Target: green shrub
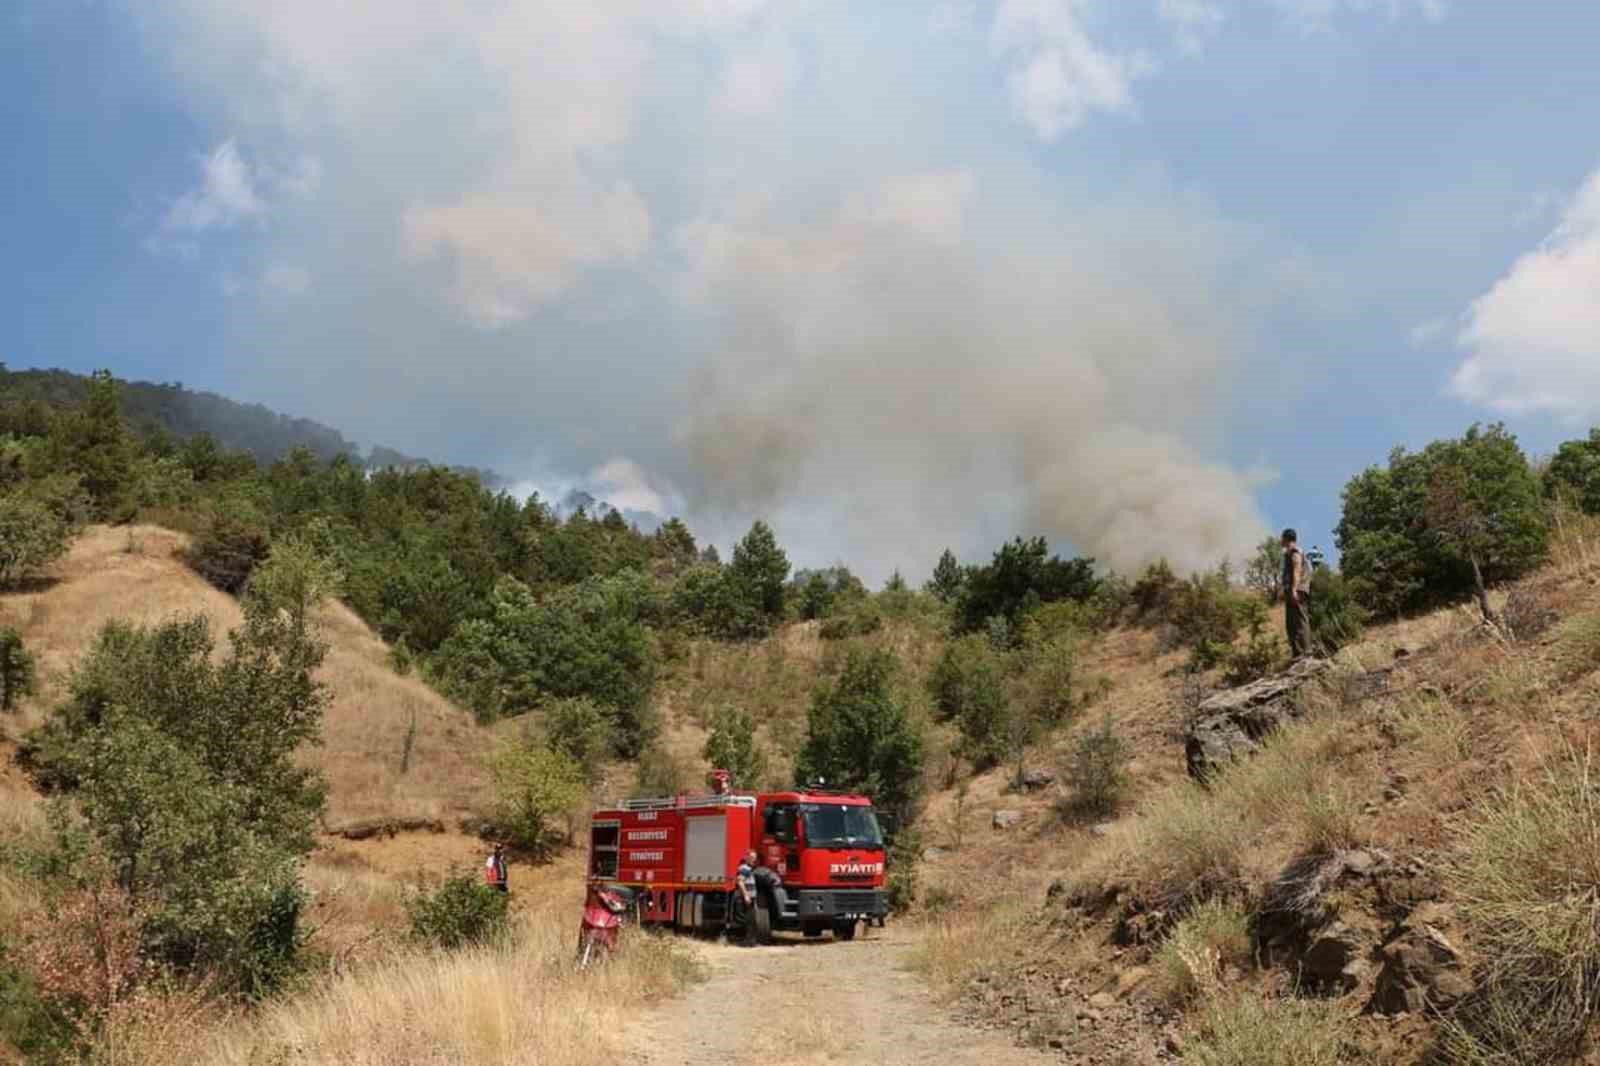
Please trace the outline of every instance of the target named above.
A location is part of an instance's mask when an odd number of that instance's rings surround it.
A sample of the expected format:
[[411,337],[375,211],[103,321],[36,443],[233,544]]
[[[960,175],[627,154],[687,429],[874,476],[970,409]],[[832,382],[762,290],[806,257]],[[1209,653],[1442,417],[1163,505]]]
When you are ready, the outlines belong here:
[[408,900],[406,905],[413,937],[421,941],[447,949],[483,943],[501,935],[507,927],[508,895],[467,874],[450,876],[431,893],[420,893]]
[[1182,584],[1164,558],[1150,565],[1128,590],[1128,597],[1135,608],[1139,621],[1146,624],[1159,624],[1167,622],[1175,599]]
[[898,833],[889,851],[886,887],[889,908],[896,913],[903,912],[911,907],[917,899],[919,887],[918,871],[922,852],[922,833],[913,826]]
[[796,775],[800,784],[817,777],[825,778],[832,787],[867,793],[894,825],[908,825],[921,796],[925,742],[922,728],[894,687],[900,664],[891,651],[851,648],[838,680],[821,684],[813,696],[807,718],[807,735],[796,762]]
[[19,633],[11,627],[2,627],[0,631],[0,710],[13,711],[19,700],[34,693],[37,683],[37,673],[35,659],[24,646]]
[[839,640],[865,636],[879,630],[883,625],[882,613],[874,600],[862,600],[847,609],[828,618],[819,628],[819,637],[828,640]]
[[1351,480],[1344,489],[1342,518],[1336,532],[1342,569],[1358,602],[1378,616],[1389,617],[1467,598],[1475,592],[1479,577],[1488,584],[1522,576],[1543,561],[1548,551],[1549,531],[1541,485],[1513,436],[1501,426],[1473,426],[1460,438],[1435,441],[1416,454],[1397,447],[1385,468],[1373,467]]
[[603,761],[611,755],[616,747],[615,738],[616,729],[613,716],[607,709],[587,698],[576,697],[555,700],[545,705],[542,712],[545,737],[550,747],[571,759],[589,780],[594,781]]
[[0,496],[0,586],[10,586],[60,558],[67,551],[69,531],[66,523],[44,505],[16,495]]
[[1105,817],[1115,813],[1122,801],[1129,783],[1126,767],[1132,756],[1131,745],[1116,732],[1112,718],[1108,713],[1098,728],[1084,732],[1076,739],[1070,761],[1070,792],[1067,796],[1065,813],[1081,817]]
[[1210,574],[1193,576],[1189,581],[1177,585],[1168,611],[1176,641],[1192,650],[1198,669],[1213,669],[1227,658],[1238,635],[1247,627],[1261,624],[1266,618],[1265,606],[1258,598],[1241,594],[1232,588],[1225,573],[1220,569]]
[[698,783],[696,768],[686,759],[660,746],[652,746],[642,753],[637,764],[634,783],[630,795],[634,798],[652,798],[673,796],[690,789]]
[[1286,646],[1282,640],[1275,635],[1265,634],[1261,620],[1254,620],[1250,627],[1250,636],[1246,645],[1240,648],[1230,649],[1225,660],[1226,669],[1224,677],[1225,683],[1230,686],[1238,686],[1250,683],[1274,672],[1286,662],[1288,655]]
[[756,742],[754,722],[750,715],[731,707],[722,707],[714,711],[709,722],[709,735],[701,752],[712,768],[728,770],[734,787],[754,789],[765,777],[767,766],[766,755]]
[[507,840],[538,858],[547,857],[564,837],[570,836],[571,818],[586,798],[587,788],[582,768],[569,756],[531,738],[505,741],[492,758],[490,765],[495,791],[493,814],[496,826]]
[[1351,584],[1342,573],[1324,568],[1316,571],[1312,579],[1309,618],[1314,643],[1323,654],[1331,654],[1361,639],[1369,612],[1359,601]]
[[64,1006],[45,997],[32,976],[26,970],[6,964],[4,948],[0,946],[0,1038],[23,1054],[25,1063],[65,1064],[79,1061],[80,1030],[77,1020]]
[[984,638],[973,635],[949,643],[929,675],[928,686],[938,717],[954,722],[960,734],[959,751],[977,766],[993,765],[1008,755],[1007,730],[1011,709],[1005,686],[1004,664],[1000,655]]
[[316,774],[298,764],[297,753],[318,735],[327,690],[314,678],[325,653],[309,618],[330,582],[319,561],[285,541],[258,574],[244,600],[245,624],[231,635],[231,656],[216,658],[208,623],[203,616],[146,629],[110,622],[72,677],[70,697],[29,740],[27,748],[41,778],[69,794],[82,828],[69,819],[58,826],[62,849],[81,839],[147,917],[143,934],[151,956],[183,969],[213,974],[223,986],[253,996],[268,993],[293,968],[301,943],[298,865],[312,846],[324,789]]

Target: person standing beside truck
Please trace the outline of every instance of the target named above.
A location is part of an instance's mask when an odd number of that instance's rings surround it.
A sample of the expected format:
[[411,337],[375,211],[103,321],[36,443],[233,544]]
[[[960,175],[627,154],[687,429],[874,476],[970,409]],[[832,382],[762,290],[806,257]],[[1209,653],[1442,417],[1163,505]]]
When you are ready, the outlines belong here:
[[742,930],[740,934],[740,944],[751,947],[756,941],[755,911],[756,893],[755,871],[757,863],[757,854],[753,849],[745,852],[735,875],[735,887],[731,897],[734,928]]

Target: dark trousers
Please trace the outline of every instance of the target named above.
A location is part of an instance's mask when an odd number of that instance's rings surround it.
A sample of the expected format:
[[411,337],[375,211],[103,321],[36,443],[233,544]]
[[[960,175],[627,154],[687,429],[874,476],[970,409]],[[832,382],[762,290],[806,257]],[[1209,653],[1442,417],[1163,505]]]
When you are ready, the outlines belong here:
[[1300,599],[1291,595],[1285,606],[1285,617],[1287,633],[1292,655],[1296,658],[1311,654],[1313,645],[1309,616],[1309,599]]
[[755,925],[753,904],[745,901],[736,890],[729,897],[730,917],[728,935],[730,941],[749,946],[755,943]]

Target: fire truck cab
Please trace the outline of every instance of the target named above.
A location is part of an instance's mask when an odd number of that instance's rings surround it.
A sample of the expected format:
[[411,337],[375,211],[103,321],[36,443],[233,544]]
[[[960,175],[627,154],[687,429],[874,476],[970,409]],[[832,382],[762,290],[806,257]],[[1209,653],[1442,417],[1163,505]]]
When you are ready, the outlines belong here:
[[615,807],[595,811],[591,820],[588,877],[591,884],[622,885],[635,890],[639,921],[687,930],[720,931],[727,926],[736,870],[746,850],[757,852],[755,923],[758,939],[765,941],[773,930],[796,930],[813,937],[830,930],[839,939],[853,939],[859,920],[881,918],[887,913],[885,843],[870,800],[866,796],[809,789],[773,793],[727,792],[629,800]]

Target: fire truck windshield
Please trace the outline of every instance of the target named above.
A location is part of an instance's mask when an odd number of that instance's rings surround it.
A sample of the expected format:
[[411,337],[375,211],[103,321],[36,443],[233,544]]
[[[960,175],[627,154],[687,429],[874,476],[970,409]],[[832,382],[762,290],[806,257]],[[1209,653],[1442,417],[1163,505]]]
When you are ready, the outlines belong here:
[[802,804],[801,809],[804,821],[807,847],[883,849],[883,839],[874,811],[870,806],[833,804]]

